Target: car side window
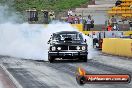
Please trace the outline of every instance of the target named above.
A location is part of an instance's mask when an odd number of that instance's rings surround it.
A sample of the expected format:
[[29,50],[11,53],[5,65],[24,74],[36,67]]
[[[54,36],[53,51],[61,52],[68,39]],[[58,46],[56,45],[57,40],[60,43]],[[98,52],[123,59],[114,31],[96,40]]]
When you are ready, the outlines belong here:
[[53,34],[52,40],[60,40],[61,36],[58,34]]

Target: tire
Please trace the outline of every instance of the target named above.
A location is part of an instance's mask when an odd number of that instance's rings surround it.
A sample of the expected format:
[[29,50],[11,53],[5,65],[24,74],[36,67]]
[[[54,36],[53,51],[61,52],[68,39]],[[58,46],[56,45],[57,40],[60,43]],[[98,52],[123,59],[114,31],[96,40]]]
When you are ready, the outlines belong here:
[[48,56],[48,59],[50,63],[53,63],[55,59],[54,57],[50,56]]
[[82,57],[83,62],[87,62],[87,56],[88,55]]

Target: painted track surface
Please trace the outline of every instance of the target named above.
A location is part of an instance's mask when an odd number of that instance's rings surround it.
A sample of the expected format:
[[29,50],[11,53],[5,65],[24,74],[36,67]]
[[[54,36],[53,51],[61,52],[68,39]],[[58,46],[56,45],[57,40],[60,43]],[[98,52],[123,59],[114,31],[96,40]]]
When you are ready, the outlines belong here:
[[15,86],[14,84],[7,74],[5,72],[1,66],[0,67],[0,88],[16,88],[16,84]]
[[128,84],[87,84],[83,86],[79,86],[76,81],[75,77],[75,73],[78,67],[80,66],[84,68],[88,73],[92,73],[97,74],[95,73],[104,74],[126,74],[124,73],[132,75],[132,62],[131,64],[132,59],[130,59],[122,57],[110,56],[101,53],[89,59],[87,63],[71,61],[55,61],[57,62],[50,64],[52,63],[41,61],[25,60],[20,58],[16,58],[3,56],[0,57],[0,64],[1,64],[6,67],[6,68],[14,77],[20,84],[23,88],[131,88],[132,84],[132,83]]

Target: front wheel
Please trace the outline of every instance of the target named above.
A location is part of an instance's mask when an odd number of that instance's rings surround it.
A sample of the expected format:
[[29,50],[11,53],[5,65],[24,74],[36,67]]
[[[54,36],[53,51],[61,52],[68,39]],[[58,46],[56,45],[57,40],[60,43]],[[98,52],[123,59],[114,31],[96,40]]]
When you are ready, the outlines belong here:
[[80,58],[85,62],[87,62],[87,55],[83,56]]
[[55,58],[49,55],[48,58],[49,62],[52,63],[54,62]]

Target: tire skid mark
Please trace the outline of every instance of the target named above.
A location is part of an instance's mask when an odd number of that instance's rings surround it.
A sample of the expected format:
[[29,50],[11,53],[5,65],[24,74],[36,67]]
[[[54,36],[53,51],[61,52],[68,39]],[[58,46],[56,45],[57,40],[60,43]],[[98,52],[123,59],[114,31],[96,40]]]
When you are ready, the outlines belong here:
[[[59,63],[59,64],[58,63],[56,64],[55,63],[52,64],[51,63],[46,63],[46,65],[50,66],[50,67],[55,68],[56,70],[61,71],[61,72],[68,73],[68,74],[73,76],[74,75],[75,76],[75,73],[77,68],[78,67],[72,66],[70,64],[67,63]],[[130,87],[132,84],[103,84],[103,85],[108,85],[110,88],[115,88],[116,86],[117,88],[119,87],[119,88],[132,88]],[[119,71],[115,71],[116,69],[114,69],[114,71],[112,71],[113,73],[118,74],[119,73]],[[105,70],[110,67],[106,65],[107,67],[106,69],[103,69],[103,70],[110,71],[111,72],[111,70],[108,69],[108,70]],[[102,87],[102,84],[100,84],[96,87],[99,88]],[[85,64],[83,63],[85,65],[88,66],[89,65],[89,63],[91,63],[91,62],[85,63]],[[94,67],[95,66],[95,63],[92,63],[92,65],[90,64],[90,66],[93,66]],[[89,72],[89,74],[92,74],[93,72]],[[72,71],[69,70],[69,67],[70,69],[73,69]],[[96,65],[96,67],[99,67],[97,65],[99,65],[99,64]],[[104,66],[105,67],[105,65],[100,65],[100,66]],[[81,63],[78,63],[79,66]],[[98,68],[98,69],[102,69],[103,67],[102,68]],[[86,68],[86,72],[88,72]],[[75,66],[77,63],[74,64]],[[120,87],[121,85],[122,87]],[[94,65],[94,66],[93,65]],[[85,68],[84,68],[85,69]],[[91,85],[91,84],[90,84]]]
[[124,69],[124,68],[117,67],[110,65],[105,64],[98,62],[89,62],[88,65],[93,67],[99,69],[107,71],[118,74],[128,74],[132,75],[132,71]]
[[[62,62],[58,63],[54,63],[42,62],[41,60],[41,62],[29,60],[28,61],[24,60],[20,61],[21,62],[17,64],[18,65],[20,64],[20,66],[22,62],[23,65],[26,61],[26,64],[31,63],[33,63],[35,67],[36,66],[47,66],[59,71],[60,72],[66,73],[73,76],[74,78],[75,76],[75,74],[77,70],[77,66],[81,66],[83,64],[84,69],[87,71],[89,70],[85,68],[86,65],[86,67],[90,66],[90,67],[98,69],[97,71],[102,70],[109,72],[111,72],[117,74],[125,72],[128,73],[132,74],[132,72],[130,70],[122,69],[122,68],[109,65],[105,64],[95,61],[89,61],[86,63],[68,63],[70,62],[66,63],[60,63]],[[22,77],[30,74],[31,79],[29,80],[33,79],[32,80],[37,83],[36,85],[40,86],[38,87],[31,87],[34,88],[50,88],[49,84],[48,87],[43,87],[44,84],[42,82],[42,86],[41,86],[37,84],[41,84],[41,82],[36,82],[36,79],[33,78],[35,78],[33,74],[29,72],[25,73],[27,72],[25,72],[26,70],[25,68],[21,68],[25,70],[25,71],[19,72],[21,73],[21,75],[17,73],[17,70],[16,73],[17,74],[21,76],[22,74]],[[116,88],[114,87],[121,88],[131,88],[132,84],[124,84],[126,85],[120,84],[102,84],[104,85],[109,88]],[[105,88],[101,86],[103,85],[101,84],[99,84],[98,86],[97,84],[97,88]],[[10,62],[9,62],[5,64],[9,64],[8,65],[10,68],[11,64],[9,65]],[[30,88],[30,86],[26,86],[28,87],[23,87],[26,88]],[[91,72],[88,74],[92,73],[94,72]],[[92,88],[92,84],[90,84],[91,86]],[[16,60],[15,64],[17,62]],[[96,86],[94,87],[95,88],[96,88]],[[19,60],[17,61],[19,62]],[[11,67],[10,69],[12,69]],[[56,86],[55,88],[57,88]]]
[[23,87],[24,88],[49,88],[51,87],[47,85],[43,83],[42,83],[39,81],[37,81],[36,77],[33,76],[32,73],[31,73],[27,71],[23,68],[8,68],[8,72],[9,70],[10,72],[18,81]]

